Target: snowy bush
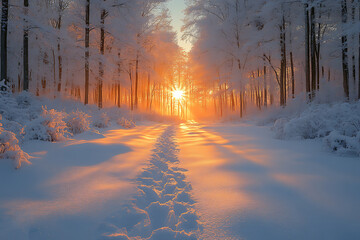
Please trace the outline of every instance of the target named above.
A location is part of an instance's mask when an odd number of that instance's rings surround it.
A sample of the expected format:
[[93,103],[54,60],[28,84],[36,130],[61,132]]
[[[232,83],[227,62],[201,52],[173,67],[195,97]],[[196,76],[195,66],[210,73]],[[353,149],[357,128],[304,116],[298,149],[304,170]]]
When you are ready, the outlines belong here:
[[278,138],[289,139],[306,139],[323,138],[326,145],[336,152],[344,154],[360,154],[360,102],[354,103],[338,103],[330,105],[328,104],[312,104],[308,106],[308,108],[296,115],[294,115],[288,118],[281,118],[275,121],[273,128],[272,128]]
[[81,111],[78,110],[71,112],[68,116],[66,123],[71,133],[76,134],[77,134],[90,130],[90,120],[88,120],[92,117]]
[[99,128],[106,128],[110,126],[110,119],[107,114],[107,113],[104,112],[99,115],[94,117],[93,122],[93,126]]
[[26,138],[30,140],[34,140],[53,141],[51,142],[65,140],[68,135],[71,135],[67,130],[67,126],[63,119],[68,115],[66,113],[57,111],[53,109],[48,110],[47,107],[42,107],[42,114],[36,119],[32,121],[26,126],[25,130]]
[[325,144],[333,151],[340,153],[338,154],[347,155],[347,154],[354,155],[360,155],[360,133],[359,131],[355,137],[351,137],[341,134],[337,131],[332,131],[324,140]]
[[127,119],[123,117],[119,119],[118,118],[117,124],[125,128],[132,128],[136,127],[135,121],[134,123],[132,120],[127,120]]
[[19,107],[22,108],[27,108],[31,105],[32,105],[34,101],[34,96],[30,93],[25,91],[23,92],[22,92],[16,96],[16,101]]
[[[9,131],[7,131],[2,128],[2,124],[0,122],[0,158],[7,159],[11,159],[15,161],[15,164],[16,168],[20,168],[23,163],[32,164],[27,160],[31,157],[20,148],[18,139],[17,139],[15,134]],[[0,118],[1,120],[1,116],[0,114]]]

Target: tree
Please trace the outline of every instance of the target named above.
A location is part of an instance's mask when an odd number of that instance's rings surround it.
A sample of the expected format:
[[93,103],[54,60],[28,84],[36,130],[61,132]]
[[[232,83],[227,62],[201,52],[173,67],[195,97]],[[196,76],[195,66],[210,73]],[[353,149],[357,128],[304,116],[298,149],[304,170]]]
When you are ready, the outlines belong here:
[[103,106],[103,100],[102,96],[103,92],[103,77],[104,75],[103,60],[105,45],[105,28],[104,30],[105,19],[107,15],[107,11],[103,8],[101,11],[100,28],[100,55],[101,53],[99,64],[99,76],[98,89],[99,93],[98,100],[98,106],[100,110]]
[[89,24],[90,26],[90,0],[86,0],[85,13],[85,98],[84,103],[86,106],[89,102],[88,98],[89,96],[89,57],[90,55],[89,51],[90,39],[90,29]]
[[23,89],[24,91],[28,91],[29,89],[29,29],[27,17],[29,4],[28,0],[24,0],[24,13],[25,17],[24,21],[23,40]]
[[[7,62],[7,51],[8,53],[7,45],[7,41],[8,21],[8,15],[9,7],[8,0],[3,0],[2,3],[2,8],[1,27],[1,80],[4,80],[6,85],[8,84],[7,67],[8,69]],[[6,89],[2,89],[0,90],[4,90]]]
[[[345,30],[343,30],[342,37],[341,36],[342,44],[342,59],[343,79],[343,87],[345,96],[348,101],[349,99],[349,77],[348,58],[348,42],[347,35]],[[347,21],[348,16],[347,15],[347,2],[346,0],[342,0],[341,2],[341,6],[342,20],[343,28],[345,28]]]

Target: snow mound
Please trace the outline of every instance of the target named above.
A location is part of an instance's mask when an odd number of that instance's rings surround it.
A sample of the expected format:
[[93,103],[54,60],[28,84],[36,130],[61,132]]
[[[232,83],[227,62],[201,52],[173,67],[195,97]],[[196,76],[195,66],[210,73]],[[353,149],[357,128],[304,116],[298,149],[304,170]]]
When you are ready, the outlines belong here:
[[132,128],[136,127],[135,121],[134,123],[132,120],[127,120],[126,118],[122,117],[123,118],[119,118],[117,121],[117,123],[120,127],[121,126],[125,128]]
[[25,128],[25,133],[26,139],[31,140],[35,140],[50,141],[52,142],[65,140],[70,134],[67,129],[67,126],[64,120],[68,115],[64,112],[57,111],[53,109],[48,110],[46,106],[42,108],[42,112],[40,116],[29,123]]
[[[31,157],[21,149],[19,145],[19,142],[14,133],[3,129],[1,122],[0,124],[0,158],[14,160],[14,164],[16,169],[20,168],[22,164],[26,163],[27,164],[32,164],[27,160]],[[2,118],[0,114],[0,116],[0,121]]]
[[292,116],[280,118],[276,120],[272,128],[278,138],[283,139],[311,139],[320,138],[324,139],[324,143],[333,151],[343,154],[360,155],[360,102],[353,103],[318,104],[311,104],[303,111]]
[[194,206],[195,201],[191,197],[191,185],[185,180],[184,169],[177,168],[175,165],[178,161],[177,155],[178,149],[173,137],[175,129],[169,126],[158,140],[156,144],[148,167],[144,169],[137,179],[138,187],[138,191],[131,203],[125,206],[106,221],[100,229],[102,235],[102,239],[120,239],[173,240],[195,240],[202,230],[202,226],[199,222]]
[[110,126],[110,119],[107,113],[105,112],[103,112],[99,115],[95,115],[93,121],[93,126],[99,128],[106,128]]
[[74,111],[69,114],[67,119],[66,122],[68,128],[71,133],[76,134],[82,133],[90,130],[90,123],[91,123],[89,119],[91,118],[89,115],[81,111],[77,110],[75,111]]

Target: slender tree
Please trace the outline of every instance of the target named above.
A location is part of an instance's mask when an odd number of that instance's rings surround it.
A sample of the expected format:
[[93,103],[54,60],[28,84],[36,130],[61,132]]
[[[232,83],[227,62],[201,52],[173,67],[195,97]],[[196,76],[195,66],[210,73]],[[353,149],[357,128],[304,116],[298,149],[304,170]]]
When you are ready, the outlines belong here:
[[306,2],[304,6],[305,12],[305,55],[305,67],[306,85],[306,91],[308,98],[311,98],[311,93],[310,95],[311,90],[310,77],[310,47],[309,49],[310,36],[309,31],[310,33],[309,14],[309,4],[307,3]]
[[[352,32],[351,35],[351,41],[352,45],[351,50],[351,76],[353,83],[353,88],[354,98],[356,95],[356,69],[355,50],[355,32]],[[354,0],[351,0],[351,16],[352,24],[355,25],[355,10],[356,12],[355,4]]]
[[84,103],[86,106],[89,102],[88,98],[89,96],[89,58],[90,54],[89,54],[90,34],[90,27],[89,29],[90,21],[90,0],[86,0],[85,15],[85,98]]
[[[358,99],[360,99],[360,32],[359,30],[358,37]],[[358,0],[358,3],[359,7],[358,5],[359,17],[358,15],[359,19],[359,24],[360,22],[360,0]]]
[[101,109],[103,106],[103,79],[104,73],[103,60],[105,45],[105,28],[104,30],[105,19],[107,15],[107,11],[104,9],[101,10],[101,14],[100,25],[101,25],[100,30],[100,55],[101,53],[99,64],[99,76],[98,89],[99,93],[98,100],[98,107]]
[[313,0],[312,1],[312,5],[310,9],[310,41],[311,69],[311,87],[312,97],[315,97],[316,87],[317,82],[316,73],[316,43],[315,24],[315,8],[313,5]]
[[29,89],[29,40],[28,42],[29,34],[29,30],[27,17],[29,4],[28,0],[24,0],[24,4],[25,18],[24,23],[23,42],[23,89],[24,91],[28,91]]
[[[8,0],[3,0],[2,3],[2,9],[1,28],[1,80],[4,80],[6,85],[8,84],[7,67],[7,51],[8,53],[7,45],[7,41],[8,21],[8,15],[9,7]],[[0,89],[3,90],[7,90],[5,89]]]
[[[342,39],[342,59],[343,79],[343,87],[345,96],[348,101],[349,99],[349,77],[348,58],[348,42],[347,35],[345,30],[343,30],[342,36],[341,41]],[[348,19],[347,12],[347,2],[346,0],[342,0],[341,3],[341,10],[343,29],[347,23],[347,17]]]

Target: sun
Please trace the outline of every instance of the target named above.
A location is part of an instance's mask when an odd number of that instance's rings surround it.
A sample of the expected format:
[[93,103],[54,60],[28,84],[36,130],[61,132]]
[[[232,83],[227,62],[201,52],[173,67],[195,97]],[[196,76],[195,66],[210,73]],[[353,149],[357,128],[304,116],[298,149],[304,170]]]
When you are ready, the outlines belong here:
[[176,100],[182,100],[184,97],[184,91],[182,90],[173,90],[172,93],[173,98]]

